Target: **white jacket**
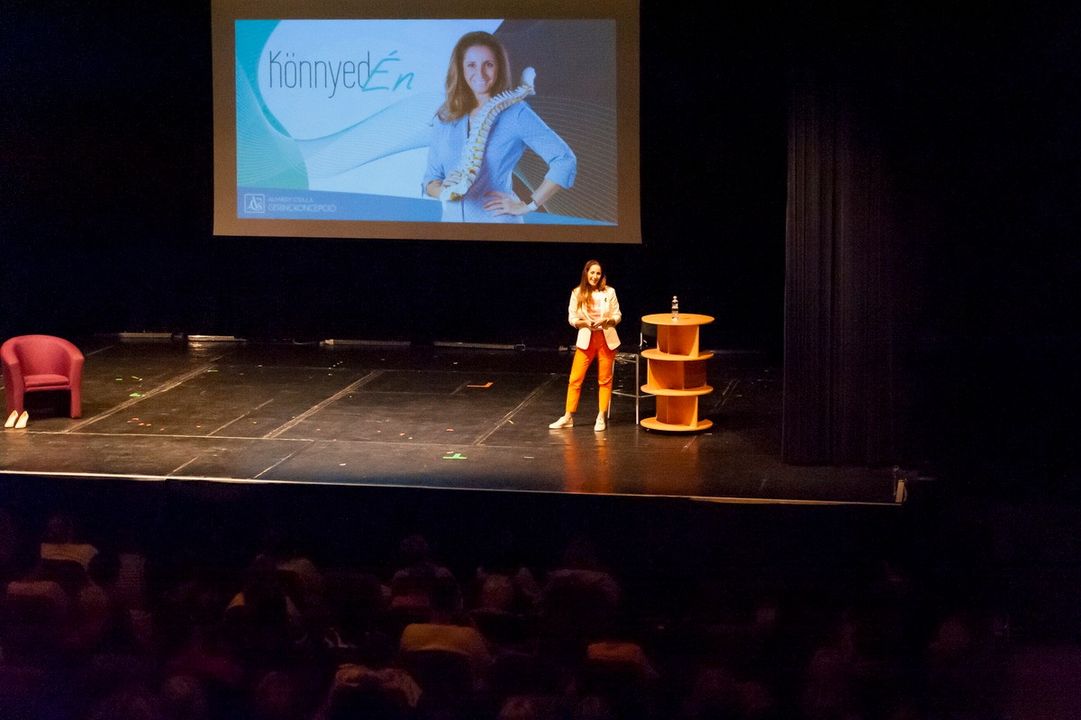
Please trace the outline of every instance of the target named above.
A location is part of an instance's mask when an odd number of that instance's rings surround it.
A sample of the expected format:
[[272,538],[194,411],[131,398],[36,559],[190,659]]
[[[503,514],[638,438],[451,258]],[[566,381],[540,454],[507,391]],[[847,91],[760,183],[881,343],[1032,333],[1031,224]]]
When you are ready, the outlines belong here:
[[[621,314],[615,289],[609,286],[603,291],[593,292],[593,298],[597,309],[605,319],[612,321],[613,326],[604,328],[603,332],[607,346],[614,351],[621,343],[614,325],[621,321]],[[578,308],[578,288],[576,287],[571,293],[568,309],[568,322],[574,328],[579,320],[589,322],[589,318],[585,307]],[[578,329],[576,346],[583,350],[588,349],[592,331],[586,327]]]

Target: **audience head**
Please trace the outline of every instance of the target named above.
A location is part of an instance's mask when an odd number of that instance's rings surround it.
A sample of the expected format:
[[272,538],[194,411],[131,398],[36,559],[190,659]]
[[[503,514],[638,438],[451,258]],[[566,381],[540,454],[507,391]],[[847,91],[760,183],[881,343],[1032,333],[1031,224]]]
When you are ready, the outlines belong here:
[[617,715],[607,701],[597,696],[588,696],[578,701],[576,705],[572,716],[573,720],[618,720]]
[[97,584],[103,586],[112,585],[117,580],[120,570],[120,558],[116,553],[110,552],[102,552],[97,554],[88,562],[87,573],[90,579]]
[[550,696],[524,695],[517,695],[504,700],[496,720],[559,720],[568,717],[564,704],[559,698]]
[[122,688],[114,692],[95,704],[87,716],[87,720],[117,720],[121,718],[125,720],[169,720],[160,697],[149,690],[140,686]]
[[420,534],[413,534],[406,537],[400,542],[399,549],[400,562],[405,566],[410,566],[419,564],[428,560],[430,556],[430,549],[426,538]]
[[406,673],[394,669],[373,670],[360,666],[342,666],[337,672],[325,706],[324,720],[406,720],[410,718],[420,696],[420,689]]
[[69,513],[58,512],[51,515],[47,520],[43,538],[43,543],[56,544],[61,544],[74,542],[76,538],[76,529],[74,519]]
[[684,712],[689,720],[708,720],[738,717],[740,704],[738,683],[730,671],[721,667],[705,667],[698,672],[684,703]]
[[563,565],[567,568],[586,570],[594,570],[599,569],[600,565],[595,545],[591,539],[584,535],[577,535],[569,541],[565,548],[563,556]]
[[202,683],[194,677],[183,675],[174,675],[166,679],[162,684],[161,697],[167,714],[170,720],[210,720],[210,705],[206,690]]
[[450,614],[459,613],[462,609],[462,600],[460,590],[457,582],[452,576],[441,576],[434,579],[431,584],[429,596],[432,610],[437,613]]
[[253,616],[267,620],[285,621],[287,614],[287,606],[284,588],[279,578],[276,566],[272,559],[261,555],[248,567],[243,588],[244,604],[247,612]]
[[266,673],[255,685],[251,692],[252,720],[295,720],[303,715],[301,691],[296,680],[286,672],[274,671]]
[[510,612],[514,610],[517,594],[512,580],[504,575],[489,575],[482,581],[477,600],[477,608],[506,612]]

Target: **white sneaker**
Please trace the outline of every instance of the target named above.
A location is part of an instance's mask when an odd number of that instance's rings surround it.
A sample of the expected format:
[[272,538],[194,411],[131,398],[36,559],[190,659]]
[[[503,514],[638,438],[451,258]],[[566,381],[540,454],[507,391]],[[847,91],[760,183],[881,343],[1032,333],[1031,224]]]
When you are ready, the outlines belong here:
[[551,429],[560,429],[573,427],[573,416],[569,415],[564,415],[548,426]]
[[594,431],[599,432],[606,430],[606,420],[604,414],[598,414],[594,427]]

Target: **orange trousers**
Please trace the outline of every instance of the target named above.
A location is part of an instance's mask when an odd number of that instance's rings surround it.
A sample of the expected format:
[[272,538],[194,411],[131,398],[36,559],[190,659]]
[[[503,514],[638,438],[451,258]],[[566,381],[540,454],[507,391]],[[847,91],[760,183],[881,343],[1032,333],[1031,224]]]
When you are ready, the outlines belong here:
[[579,403],[582,385],[587,371],[594,359],[599,357],[598,370],[599,398],[598,413],[606,413],[611,399],[615,356],[615,351],[608,347],[602,331],[593,331],[591,335],[589,348],[583,351],[580,347],[576,349],[568,384],[565,410],[568,414],[576,412]]

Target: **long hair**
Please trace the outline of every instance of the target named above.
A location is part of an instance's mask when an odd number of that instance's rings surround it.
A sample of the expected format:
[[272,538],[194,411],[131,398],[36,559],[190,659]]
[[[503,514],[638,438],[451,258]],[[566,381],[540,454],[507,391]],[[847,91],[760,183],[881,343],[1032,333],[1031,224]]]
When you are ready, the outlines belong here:
[[491,34],[483,31],[475,31],[464,34],[457,42],[451,54],[446,80],[446,100],[437,113],[443,122],[452,122],[464,116],[477,106],[477,100],[465,80],[463,73],[464,54],[470,47],[481,46],[489,48],[495,57],[497,68],[497,73],[491,89],[492,96],[511,89],[511,77],[509,60],[506,50],[497,38]]
[[577,307],[580,309],[590,303],[593,290],[588,281],[588,273],[591,266],[596,265],[600,266],[602,270],[602,274],[600,279],[597,284],[596,291],[603,291],[607,288],[606,281],[606,277],[603,272],[603,265],[597,260],[588,260],[583,268],[578,288],[577,301]]

